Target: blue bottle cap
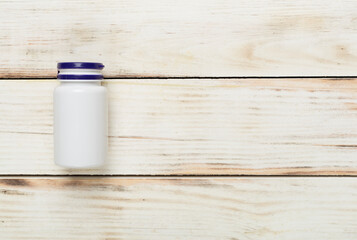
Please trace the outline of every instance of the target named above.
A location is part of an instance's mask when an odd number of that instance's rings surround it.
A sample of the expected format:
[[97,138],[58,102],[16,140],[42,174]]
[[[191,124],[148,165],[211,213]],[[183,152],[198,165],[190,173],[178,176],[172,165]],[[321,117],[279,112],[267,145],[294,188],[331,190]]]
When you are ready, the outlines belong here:
[[103,75],[82,75],[66,74],[59,74],[58,76],[57,74],[57,79],[66,80],[99,80],[103,79]]
[[95,69],[100,70],[104,68],[104,66],[102,63],[92,62],[60,62],[57,64],[57,68],[60,69]]

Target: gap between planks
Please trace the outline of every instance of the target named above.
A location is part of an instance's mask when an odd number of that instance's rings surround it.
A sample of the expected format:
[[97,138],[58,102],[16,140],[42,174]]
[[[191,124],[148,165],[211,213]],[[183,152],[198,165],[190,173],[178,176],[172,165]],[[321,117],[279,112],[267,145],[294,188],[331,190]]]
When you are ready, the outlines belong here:
[[229,179],[240,178],[350,178],[352,177],[357,178],[357,175],[246,175],[242,174],[228,175],[192,175],[188,174],[168,175],[159,174],[153,175],[136,175],[130,174],[126,175],[120,174],[63,174],[0,174],[0,178],[61,178],[66,178],[64,177],[73,178],[127,178],[140,179],[144,178],[153,179],[163,179],[163,178],[167,179],[186,178],[190,179],[209,178],[225,178]]
[[[104,78],[105,81],[112,80],[122,80],[129,79],[127,80],[140,79],[165,79],[170,80],[170,79],[174,80],[181,79],[208,79],[206,80],[213,79],[321,79],[321,78],[337,80],[341,79],[342,80],[353,79],[357,78],[357,74],[356,76],[214,76],[216,77],[208,76],[188,76],[184,77],[176,76],[172,77],[154,76],[124,76],[112,77]],[[0,76],[0,80],[15,80],[19,81],[24,80],[57,80],[57,78],[45,77],[15,77],[1,78]]]

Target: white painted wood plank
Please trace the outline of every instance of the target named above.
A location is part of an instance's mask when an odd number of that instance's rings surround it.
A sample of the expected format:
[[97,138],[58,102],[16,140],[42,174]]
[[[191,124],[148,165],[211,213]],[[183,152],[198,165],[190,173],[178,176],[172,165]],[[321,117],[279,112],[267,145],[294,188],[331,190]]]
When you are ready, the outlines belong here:
[[67,179],[63,178],[39,179],[35,178],[0,179],[0,239],[86,239],[208,239],[236,239],[295,240],[308,239],[323,240],[336,239],[353,240],[357,238],[357,183],[355,178],[211,178],[148,179],[116,178]]
[[56,73],[56,61],[103,61],[106,65],[105,73],[107,77],[122,76],[311,76],[355,76],[357,65],[357,25],[357,2],[353,0],[331,1],[317,0],[313,1],[307,0],[294,1],[258,0],[245,1],[241,0],[151,0],[108,0],[104,1],[84,0],[73,1],[68,0],[43,1],[39,0],[0,1],[0,30],[0,77],[54,77]]
[[199,80],[195,79],[185,80],[180,79],[164,80],[155,79],[143,80],[108,80],[104,83],[109,91],[109,158],[105,167],[97,170],[69,171],[55,166],[53,162],[52,119],[52,91],[57,84],[56,80],[0,80],[0,174],[172,174],[302,174],[355,175],[357,168],[357,80],[305,79],[260,79]]

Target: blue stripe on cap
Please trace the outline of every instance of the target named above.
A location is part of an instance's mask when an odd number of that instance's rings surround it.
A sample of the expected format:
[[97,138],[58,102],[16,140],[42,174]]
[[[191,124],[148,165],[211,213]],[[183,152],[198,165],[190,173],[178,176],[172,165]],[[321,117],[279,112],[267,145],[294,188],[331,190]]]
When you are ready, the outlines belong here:
[[98,80],[103,79],[103,75],[80,75],[64,74],[61,74],[57,75],[58,80],[59,79],[68,80]]
[[60,69],[96,69],[100,70],[104,68],[104,66],[102,63],[90,62],[61,62],[57,64],[57,68]]

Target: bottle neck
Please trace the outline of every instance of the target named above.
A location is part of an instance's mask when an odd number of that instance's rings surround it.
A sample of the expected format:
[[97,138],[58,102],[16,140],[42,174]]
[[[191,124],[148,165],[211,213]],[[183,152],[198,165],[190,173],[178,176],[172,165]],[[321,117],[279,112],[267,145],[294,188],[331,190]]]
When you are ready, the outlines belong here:
[[59,69],[58,71],[58,75],[102,75],[101,70],[95,69]]
[[58,73],[57,77],[59,81],[64,82],[82,82],[80,83],[87,82],[100,82],[103,78],[103,74],[102,76],[101,70],[95,69],[58,69]]
[[87,80],[60,80],[61,85],[69,85],[74,86],[79,85],[84,86],[82,85],[93,86],[99,86],[101,85],[101,81]]

